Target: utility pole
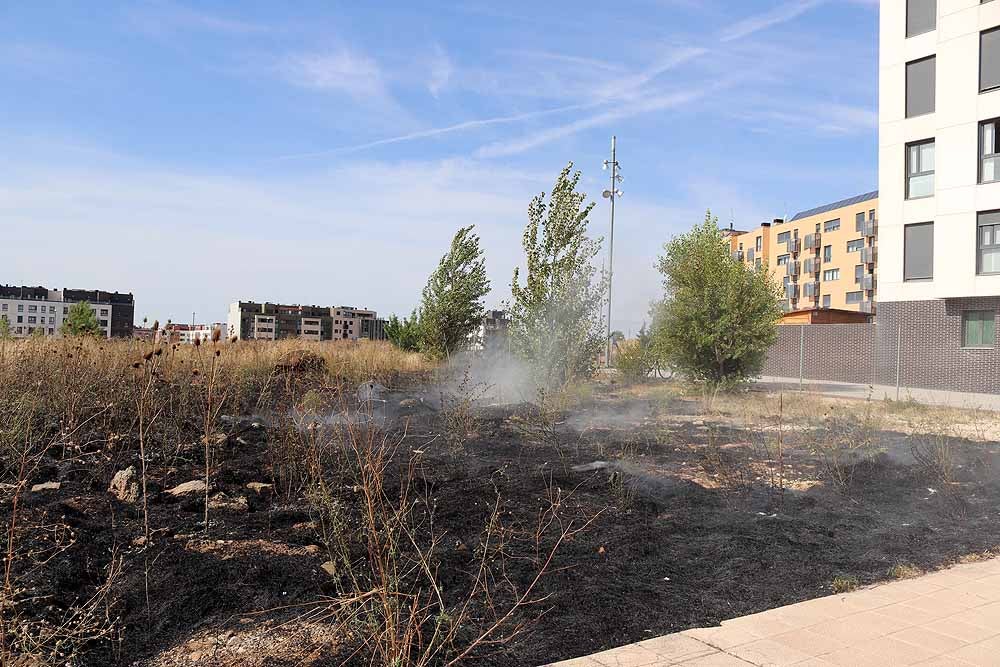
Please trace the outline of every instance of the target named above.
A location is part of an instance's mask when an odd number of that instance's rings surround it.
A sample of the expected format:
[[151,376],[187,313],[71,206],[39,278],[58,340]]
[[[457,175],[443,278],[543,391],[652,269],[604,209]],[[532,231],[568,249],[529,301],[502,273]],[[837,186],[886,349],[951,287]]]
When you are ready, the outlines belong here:
[[607,325],[606,356],[606,367],[611,368],[611,352],[612,348],[611,331],[612,300],[613,262],[615,204],[616,198],[624,193],[616,186],[623,181],[616,157],[616,136],[613,135],[611,141],[611,159],[603,161],[603,169],[607,170],[610,166],[611,173],[610,178],[610,189],[604,190],[601,196],[610,200],[610,226],[608,266]]

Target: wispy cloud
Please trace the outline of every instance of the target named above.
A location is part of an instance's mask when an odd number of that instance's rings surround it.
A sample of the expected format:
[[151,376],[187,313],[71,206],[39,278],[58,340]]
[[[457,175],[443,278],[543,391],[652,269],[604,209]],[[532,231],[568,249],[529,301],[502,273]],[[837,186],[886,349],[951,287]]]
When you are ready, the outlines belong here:
[[379,65],[368,56],[345,49],[330,53],[289,55],[282,59],[278,65],[278,70],[288,82],[303,87],[317,90],[343,93],[358,99],[382,98],[388,95],[383,76]]
[[723,29],[719,35],[719,40],[724,43],[733,41],[751,35],[760,31],[792,20],[825,2],[825,0],[794,0],[783,4],[770,11],[754,15],[733,24]]
[[371,148],[414,140],[433,137],[491,126],[516,123],[545,116],[596,107],[600,103],[588,103],[527,112],[518,114],[466,121],[447,126],[418,131],[377,140],[351,146],[347,146],[330,150],[279,156],[276,160],[285,160],[318,157],[359,151]]
[[650,97],[622,107],[618,107],[565,124],[545,129],[511,141],[494,142],[478,149],[476,156],[482,158],[493,158],[514,155],[572,135],[590,128],[604,126],[626,118],[657,111],[662,111],[682,106],[701,98],[719,85],[709,87],[689,90]]
[[597,92],[597,97],[606,99],[629,98],[640,93],[642,88],[664,73],[698,57],[705,55],[709,51],[705,48],[697,47],[686,47],[675,50],[638,73],[620,78],[600,88]]
[[437,45],[435,48],[435,54],[431,60],[429,78],[427,85],[428,90],[434,97],[438,97],[449,84],[455,69],[449,56],[441,46]]
[[161,1],[131,7],[128,16],[133,25],[148,33],[161,33],[180,30],[194,30],[239,35],[259,34],[270,31],[270,26],[197,10],[176,3]]

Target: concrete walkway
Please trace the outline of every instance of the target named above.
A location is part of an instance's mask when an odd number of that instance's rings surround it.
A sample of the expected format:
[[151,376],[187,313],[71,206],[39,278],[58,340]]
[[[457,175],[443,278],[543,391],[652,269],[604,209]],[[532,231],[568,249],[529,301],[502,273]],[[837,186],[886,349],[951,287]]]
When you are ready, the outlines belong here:
[[[804,379],[801,386],[797,378],[765,377],[758,379],[754,386],[761,390],[771,392],[790,392],[803,390],[808,392],[840,397],[864,400],[870,396],[874,400],[896,400],[897,394],[895,386],[858,384]],[[972,393],[901,387],[898,394],[900,400],[911,400],[924,404],[970,409],[982,409],[1000,412],[1000,395],[994,394]]]
[[1000,665],[1000,559],[957,566],[917,578],[885,584],[848,593],[821,598],[723,622],[720,627],[694,629],[555,664],[561,667],[727,666],[731,665],[872,666],[911,665]]

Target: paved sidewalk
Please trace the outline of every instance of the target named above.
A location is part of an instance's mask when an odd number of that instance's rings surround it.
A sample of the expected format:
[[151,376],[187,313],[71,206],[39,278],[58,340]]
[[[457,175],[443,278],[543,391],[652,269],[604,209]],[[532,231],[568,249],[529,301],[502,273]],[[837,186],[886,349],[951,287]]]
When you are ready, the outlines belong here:
[[[896,399],[897,395],[895,386],[879,385],[870,385],[805,379],[800,386],[798,378],[786,378],[765,376],[757,380],[753,385],[758,389],[771,392],[783,391],[792,392],[803,390],[808,392],[840,397],[864,400],[871,396],[872,400]],[[924,404],[961,408],[1000,411],[1000,394],[989,394],[935,390],[901,387],[898,394],[900,400],[911,400]]]
[[723,667],[732,665],[871,666],[908,665],[1000,665],[1000,559],[957,566],[917,578],[885,584],[849,593],[825,597],[723,622],[720,627],[694,629],[555,664],[559,667],[637,667],[674,665]]

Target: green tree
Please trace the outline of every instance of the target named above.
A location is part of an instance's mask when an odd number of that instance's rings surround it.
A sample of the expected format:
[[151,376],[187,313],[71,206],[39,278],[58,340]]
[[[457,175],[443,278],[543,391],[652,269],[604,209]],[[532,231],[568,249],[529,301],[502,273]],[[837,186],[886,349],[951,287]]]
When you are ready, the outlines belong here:
[[89,335],[98,336],[102,336],[103,332],[99,324],[95,314],[89,303],[85,301],[81,301],[70,306],[66,318],[61,327],[61,333],[66,336],[84,336]]
[[418,310],[414,309],[409,318],[400,318],[394,314],[389,317],[384,328],[387,338],[398,348],[408,351],[419,351],[421,343],[421,329],[420,314]]
[[512,349],[530,364],[546,387],[560,385],[576,377],[590,375],[595,369],[598,355],[603,345],[601,309],[606,282],[598,277],[592,261],[600,249],[601,242],[587,237],[588,216],[594,204],[585,204],[586,194],[575,191],[581,176],[579,172],[571,173],[571,162],[561,172],[547,201],[544,192],[532,199],[528,213],[528,224],[521,239],[526,257],[525,285],[521,286],[519,270],[515,269],[511,286],[512,296],[509,332]]
[[778,287],[771,279],[765,267],[750,268],[732,258],[727,244],[711,212],[707,212],[703,223],[665,244],[665,252],[658,260],[657,268],[663,276],[666,296],[656,311],[654,333],[673,366],[688,378],[703,385],[713,395],[720,389],[729,388],[759,375],[769,346],[776,340],[776,324],[781,315],[778,300]]
[[472,233],[473,225],[458,230],[453,238],[449,251],[441,258],[438,266],[430,276],[422,294],[421,311],[421,328],[422,350],[434,358],[444,358],[454,351],[467,346],[471,337],[482,323],[484,312],[484,299],[490,290],[490,282],[486,273],[484,254],[479,243],[479,237]]
[[2,316],[4,317],[0,317],[0,341],[6,341],[11,340],[12,337],[9,322],[6,316]]

